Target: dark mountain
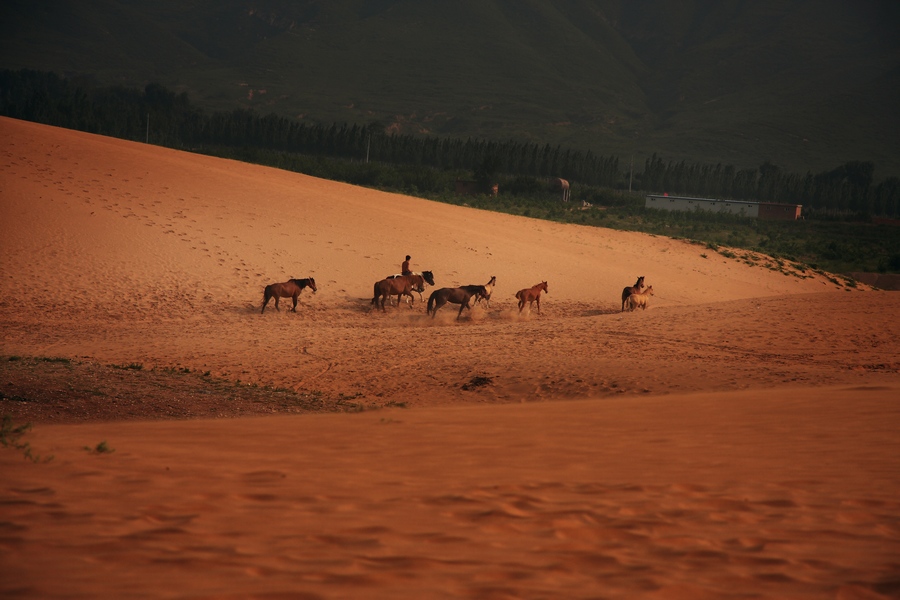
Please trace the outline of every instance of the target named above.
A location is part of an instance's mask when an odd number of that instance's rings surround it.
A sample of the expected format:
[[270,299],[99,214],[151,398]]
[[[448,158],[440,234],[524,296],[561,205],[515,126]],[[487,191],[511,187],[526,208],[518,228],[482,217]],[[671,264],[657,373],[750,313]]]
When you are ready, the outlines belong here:
[[823,170],[850,160],[875,161],[877,178],[900,174],[900,110],[900,3],[890,0],[463,0],[158,0],[151,2],[134,0],[6,0],[0,8],[0,68],[52,71],[87,82],[141,87],[152,81],[188,95],[195,104],[214,111],[245,107],[316,122],[382,123],[388,130],[556,144],[639,160],[655,152],[667,159],[755,166],[767,161],[791,171]]

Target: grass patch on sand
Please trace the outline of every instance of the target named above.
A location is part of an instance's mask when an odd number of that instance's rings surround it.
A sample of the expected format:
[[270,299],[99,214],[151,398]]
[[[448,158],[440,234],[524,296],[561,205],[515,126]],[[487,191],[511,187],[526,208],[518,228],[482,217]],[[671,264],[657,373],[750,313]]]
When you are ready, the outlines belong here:
[[147,368],[143,364],[106,365],[84,360],[17,356],[0,358],[0,379],[4,384],[0,399],[0,414],[9,415],[12,420],[39,423],[207,418],[230,418],[242,416],[323,412],[357,412],[371,408],[344,396],[333,398],[318,390],[298,391],[286,388],[241,383],[211,375],[209,371],[193,370],[181,367]]

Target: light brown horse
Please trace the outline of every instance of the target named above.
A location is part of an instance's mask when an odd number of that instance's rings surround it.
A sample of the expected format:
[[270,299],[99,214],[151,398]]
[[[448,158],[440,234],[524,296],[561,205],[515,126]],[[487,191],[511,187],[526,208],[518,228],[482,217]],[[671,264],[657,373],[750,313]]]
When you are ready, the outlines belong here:
[[526,301],[529,305],[529,311],[531,311],[532,304],[536,302],[539,316],[541,314],[540,305],[540,296],[542,291],[548,293],[549,293],[547,283],[548,282],[544,281],[529,288],[522,289],[515,294],[515,297],[519,300],[518,305],[520,314],[524,308]]
[[380,298],[380,305],[383,311],[386,311],[385,307],[385,303],[389,297],[396,295],[398,298],[398,307],[402,296],[409,296],[412,302],[414,299],[412,291],[423,291],[425,282],[434,285],[433,274],[429,271],[425,271],[420,275],[404,275],[386,278],[375,283],[374,286],[372,304],[377,306]]
[[641,292],[633,293],[627,298],[625,303],[629,311],[634,311],[638,306],[644,310],[647,308],[649,297],[654,295],[652,284]]
[[639,276],[634,286],[630,287],[625,287],[622,292],[622,311],[626,310],[625,309],[626,301],[631,294],[640,293],[642,288],[644,284],[644,276]]
[[[424,278],[425,282],[430,285],[434,285],[433,274],[431,271],[425,271],[421,272],[413,272],[409,274],[416,275],[420,275]],[[422,295],[424,291],[424,285],[423,287],[411,290],[418,293],[422,302],[425,301]],[[387,279],[392,279],[403,276],[401,274],[395,274],[387,277]]]
[[279,302],[279,298],[292,298],[293,302],[292,312],[296,312],[299,296],[302,290],[306,287],[310,287],[313,293],[317,292],[316,282],[310,277],[305,279],[291,279],[286,282],[267,285],[264,291],[264,299],[262,307],[261,314],[263,313],[270,299],[275,297],[275,308],[280,311]]
[[442,288],[434,291],[430,296],[427,306],[427,312],[434,318],[438,309],[448,303],[460,304],[460,308],[457,318],[458,321],[464,309],[470,308],[469,303],[472,297],[486,294],[485,287],[478,285],[468,285],[455,288]]
[[489,308],[490,301],[493,288],[496,284],[496,276],[491,276],[490,281],[483,286],[480,286],[484,288],[484,292],[476,294],[474,299],[473,304],[477,304],[479,301],[484,300],[487,308]]
[[551,178],[549,182],[551,190],[561,192],[561,200],[564,202],[568,202],[570,198],[570,184],[566,179],[558,178]]

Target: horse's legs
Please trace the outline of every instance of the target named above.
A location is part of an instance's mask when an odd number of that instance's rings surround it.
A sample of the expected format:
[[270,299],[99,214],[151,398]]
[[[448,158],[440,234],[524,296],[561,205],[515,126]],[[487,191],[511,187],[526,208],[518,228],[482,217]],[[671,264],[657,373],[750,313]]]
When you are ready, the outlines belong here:
[[537,306],[539,316],[540,314],[541,316],[540,301],[540,296],[539,296],[535,299]]
[[470,308],[469,306],[469,302],[470,298],[466,298],[466,300],[465,301],[461,303],[460,309],[457,318],[457,320],[459,320],[464,309],[466,309]]
[[296,308],[298,303],[299,293],[292,295],[293,303],[292,312],[296,312]]
[[280,296],[276,294],[274,297],[275,301],[275,308],[280,312],[279,304]]
[[439,308],[443,305],[443,301],[438,297],[439,298],[435,298],[435,302],[433,308],[431,312],[432,316],[434,319]]

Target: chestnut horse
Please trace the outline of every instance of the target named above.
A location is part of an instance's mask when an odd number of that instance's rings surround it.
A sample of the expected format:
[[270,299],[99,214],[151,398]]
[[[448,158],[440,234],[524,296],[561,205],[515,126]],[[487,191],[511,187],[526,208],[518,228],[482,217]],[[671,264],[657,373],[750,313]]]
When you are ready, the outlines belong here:
[[[421,272],[412,272],[411,275],[421,275],[429,285],[434,285],[433,275],[431,271],[425,271]],[[425,301],[422,295],[424,291],[424,286],[420,289],[411,290],[418,293],[422,302]],[[403,276],[401,274],[395,274],[387,277],[387,279],[392,279]]]
[[631,294],[640,293],[642,288],[644,284],[644,276],[639,276],[634,286],[630,287],[625,287],[622,292],[622,310],[624,313],[626,301]]
[[302,290],[306,287],[310,287],[314,294],[317,290],[315,280],[311,277],[304,279],[291,279],[286,282],[267,285],[264,291],[264,299],[262,307],[261,314],[263,313],[270,299],[275,297],[275,308],[280,311],[279,304],[279,298],[293,298],[293,304],[292,311],[296,312],[299,296]]
[[540,316],[540,295],[542,291],[548,293],[549,293],[547,283],[548,282],[544,281],[529,288],[522,289],[515,294],[515,297],[519,300],[518,304],[519,312],[521,313],[526,302],[529,304],[529,312],[533,303],[537,302],[538,313]]
[[427,306],[427,312],[434,318],[438,309],[447,303],[459,304],[460,308],[457,318],[458,321],[464,309],[470,308],[469,303],[470,299],[474,296],[486,296],[486,291],[484,286],[476,285],[468,285],[455,288],[442,288],[434,291],[430,296]]
[[424,283],[434,284],[433,274],[429,271],[425,271],[420,275],[403,275],[384,279],[379,281],[374,284],[373,298],[371,304],[378,306],[379,298],[382,310],[385,311],[385,303],[388,298],[397,295],[399,305],[401,297],[405,295],[414,300],[412,293],[413,291],[424,292]]

